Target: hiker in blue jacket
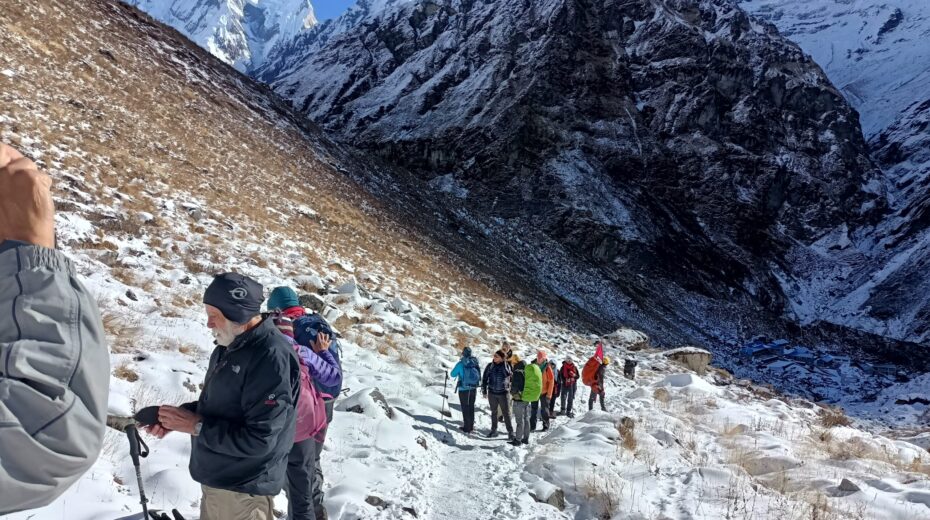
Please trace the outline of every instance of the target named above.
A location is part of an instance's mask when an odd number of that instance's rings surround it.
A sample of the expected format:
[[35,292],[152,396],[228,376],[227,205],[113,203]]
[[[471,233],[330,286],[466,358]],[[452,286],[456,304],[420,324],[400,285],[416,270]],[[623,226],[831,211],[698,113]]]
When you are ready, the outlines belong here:
[[461,360],[456,364],[451,373],[450,376],[458,379],[457,386],[463,417],[463,425],[460,429],[467,434],[473,432],[474,418],[474,410],[478,386],[480,385],[481,375],[479,363],[477,359],[472,355],[471,347],[467,347],[463,350]]

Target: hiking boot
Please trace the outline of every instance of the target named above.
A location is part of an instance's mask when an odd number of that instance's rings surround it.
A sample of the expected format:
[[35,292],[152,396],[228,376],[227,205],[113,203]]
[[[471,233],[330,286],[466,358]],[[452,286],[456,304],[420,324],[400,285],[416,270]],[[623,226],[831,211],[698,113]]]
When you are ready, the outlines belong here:
[[515,439],[514,439],[507,443],[513,446],[520,446],[521,444],[521,442]]
[[488,434],[487,437],[492,438],[497,436],[498,434],[499,433],[495,430],[491,430]]
[[543,432],[545,432],[549,430],[549,425],[544,425],[542,429]]
[[523,445],[527,445],[529,443],[528,438],[524,438],[521,442]]

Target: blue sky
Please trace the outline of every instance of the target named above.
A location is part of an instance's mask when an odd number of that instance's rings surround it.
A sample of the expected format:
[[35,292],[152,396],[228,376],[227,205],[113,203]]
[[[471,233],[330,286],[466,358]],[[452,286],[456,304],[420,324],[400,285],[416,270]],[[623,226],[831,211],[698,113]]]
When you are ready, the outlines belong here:
[[331,18],[333,18],[341,14],[349,7],[355,3],[355,0],[313,0],[312,2],[317,19],[321,21]]

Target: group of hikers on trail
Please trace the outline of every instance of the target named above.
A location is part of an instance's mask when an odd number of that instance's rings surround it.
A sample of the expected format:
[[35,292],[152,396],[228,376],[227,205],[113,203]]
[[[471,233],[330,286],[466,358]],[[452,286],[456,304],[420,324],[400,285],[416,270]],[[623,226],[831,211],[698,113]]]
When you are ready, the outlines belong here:
[[[288,497],[288,520],[325,520],[320,456],[343,380],[339,343],[321,315],[306,311],[293,288],[283,286],[273,289],[263,312],[264,288],[259,282],[235,272],[216,275],[202,295],[207,324],[216,342],[197,401],[185,403],[152,403],[128,420],[160,439],[174,431],[191,436],[190,475],[201,485],[200,520],[273,520],[273,498],[284,490]],[[95,299],[78,278],[72,261],[56,249],[54,209],[50,178],[14,148],[0,143],[0,515],[41,507],[54,501],[89,469],[100,453],[106,424],[110,366],[104,328]],[[569,357],[558,367],[540,350],[528,365],[505,343],[483,371],[468,347],[450,375],[457,378],[465,432],[472,433],[478,388],[492,409],[491,437],[497,435],[498,422],[504,422],[512,444],[527,444],[539,418],[545,431],[555,415],[555,398],[560,398],[559,414],[572,415],[578,379],[591,387],[590,410],[599,396],[604,410],[604,368],[610,363],[600,349],[580,372]]]
[[[143,424],[141,409],[134,422],[159,438],[176,431],[191,436],[190,475],[202,486],[200,520],[274,520],[273,499],[284,489],[288,497],[288,520],[325,520],[320,455],[343,379],[339,346],[328,323],[318,314],[306,312],[293,288],[275,287],[263,313],[264,287],[256,281],[235,272],[216,275],[203,294],[207,326],[216,341],[198,400],[189,403],[153,405]],[[14,148],[0,143],[0,405],[0,516],[50,504],[81,477],[97,459],[103,442],[109,390],[110,365],[103,324],[94,296],[81,284],[71,260],[56,249],[54,212],[50,177]]]
[[[573,407],[579,379],[591,389],[588,405],[589,412],[600,397],[600,409],[606,412],[604,381],[604,373],[611,360],[603,354],[603,345],[598,341],[596,352],[585,365],[580,373],[570,356],[565,358],[559,368],[557,362],[549,360],[546,352],[540,349],[536,354],[536,360],[528,364],[513,351],[510,342],[504,340],[501,349],[496,351],[482,373],[479,362],[470,347],[464,347],[459,360],[449,375],[455,379],[464,422],[460,429],[467,434],[473,433],[477,392],[480,387],[482,397],[487,398],[491,416],[491,427],[487,437],[497,437],[499,423],[504,422],[510,444],[516,446],[529,443],[530,435],[540,422],[543,432],[549,429],[551,420],[559,415],[574,417]],[[560,404],[558,412],[554,411],[557,398]]]

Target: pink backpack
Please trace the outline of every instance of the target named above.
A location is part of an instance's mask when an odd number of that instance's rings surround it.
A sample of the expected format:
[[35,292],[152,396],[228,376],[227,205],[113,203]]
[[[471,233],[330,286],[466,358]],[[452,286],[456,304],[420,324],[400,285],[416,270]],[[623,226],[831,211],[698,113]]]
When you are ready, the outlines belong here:
[[[325,439],[327,420],[324,401],[322,395],[313,383],[307,366],[301,360],[300,365],[300,395],[296,406],[297,418],[297,423],[294,443],[299,442],[312,438],[322,443]],[[294,350],[299,352],[300,346],[293,342]]]

